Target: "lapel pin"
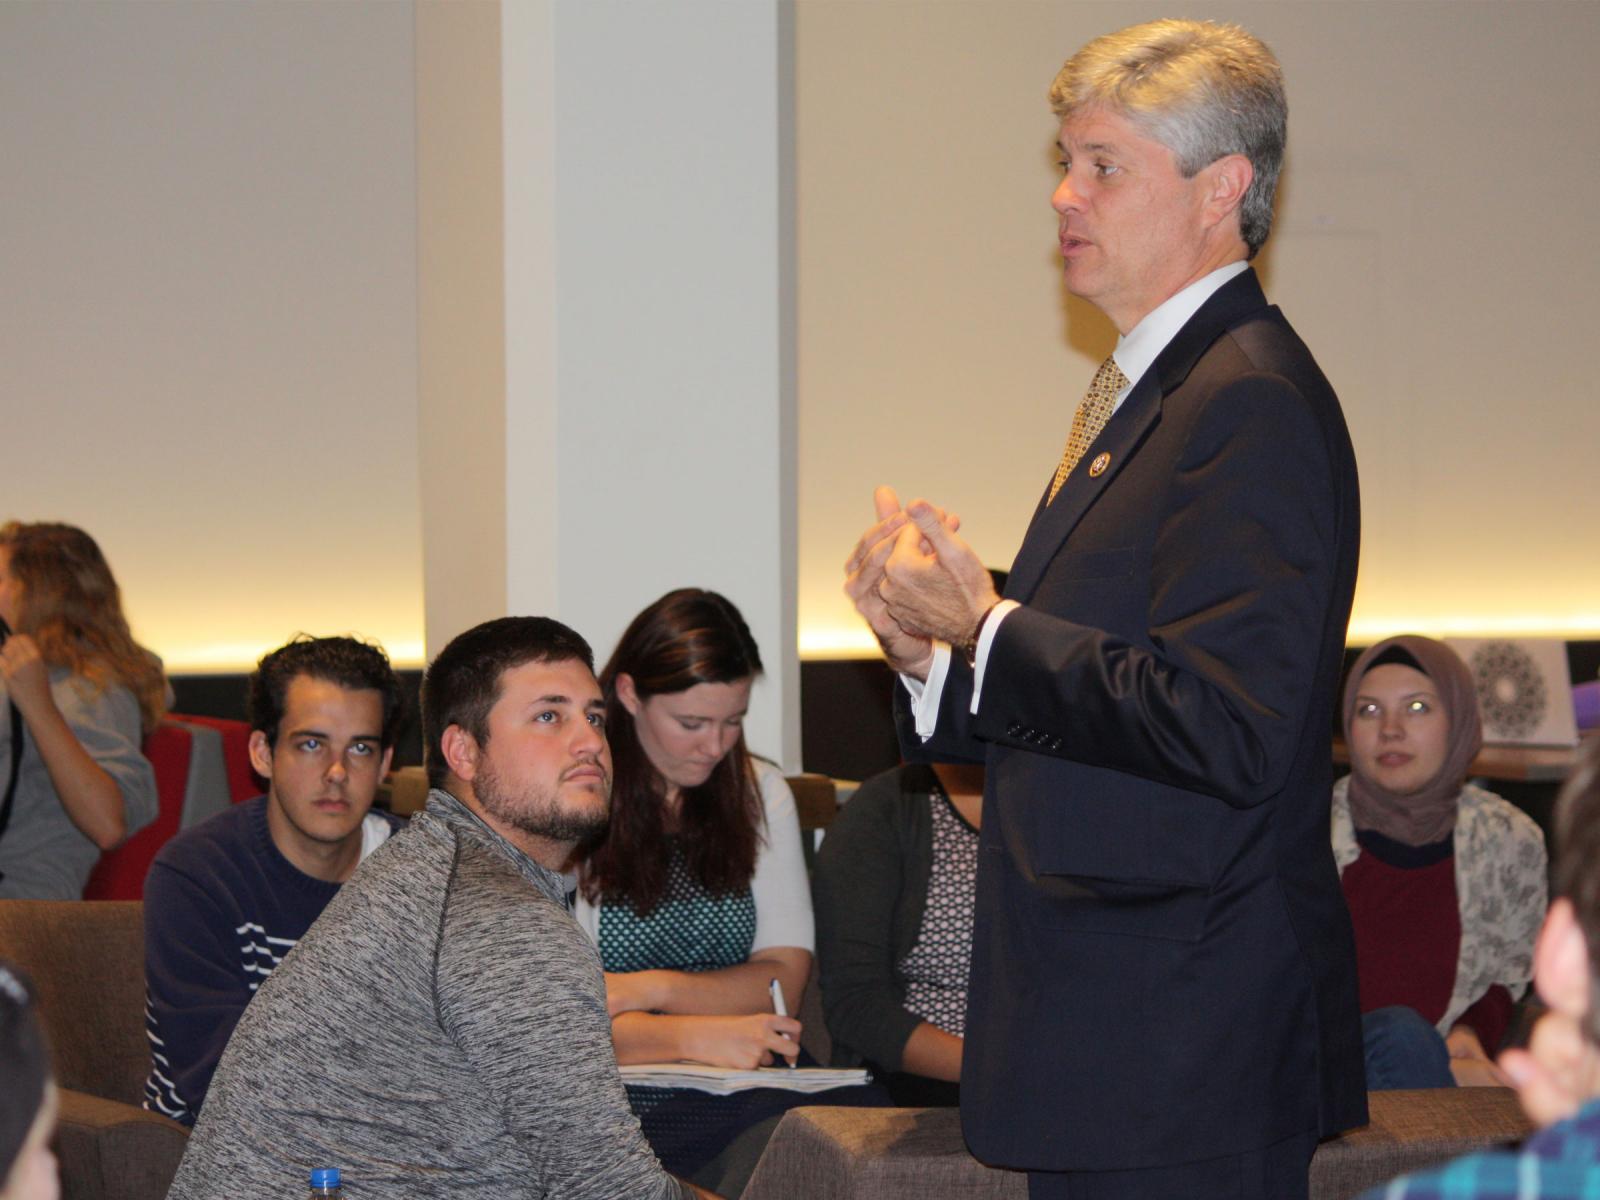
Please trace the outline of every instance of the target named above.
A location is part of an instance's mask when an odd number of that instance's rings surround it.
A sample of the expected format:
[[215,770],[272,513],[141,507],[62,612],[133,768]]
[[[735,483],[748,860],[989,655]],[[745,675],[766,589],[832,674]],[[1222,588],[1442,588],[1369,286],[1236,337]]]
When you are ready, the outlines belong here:
[[1110,463],[1111,457],[1108,452],[1101,452],[1092,461],[1088,473],[1091,478],[1097,477],[1104,473]]

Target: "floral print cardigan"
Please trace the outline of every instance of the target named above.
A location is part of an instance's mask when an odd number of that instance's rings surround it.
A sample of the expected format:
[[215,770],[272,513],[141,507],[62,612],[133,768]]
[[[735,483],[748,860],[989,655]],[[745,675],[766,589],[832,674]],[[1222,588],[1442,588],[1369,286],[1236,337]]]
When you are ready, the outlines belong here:
[[[1547,857],[1542,831],[1530,817],[1499,796],[1469,783],[1461,790],[1453,838],[1455,882],[1462,930],[1453,993],[1437,1028],[1445,1036],[1465,1011],[1497,983],[1507,988],[1514,1000],[1521,996],[1531,977],[1534,943],[1545,914],[1547,899]],[[1334,783],[1330,832],[1339,874],[1361,855],[1348,802],[1347,776]]]

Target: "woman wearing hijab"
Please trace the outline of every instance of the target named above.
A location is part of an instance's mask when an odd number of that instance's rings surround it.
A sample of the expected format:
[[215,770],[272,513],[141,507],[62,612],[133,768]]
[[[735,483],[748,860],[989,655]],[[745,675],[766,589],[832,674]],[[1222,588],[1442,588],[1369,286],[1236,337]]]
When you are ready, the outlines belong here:
[[1402,636],[1382,641],[1362,654],[1349,674],[1343,699],[1343,727],[1351,758],[1351,774],[1335,784],[1332,807],[1332,845],[1354,926],[1369,1090],[1504,1083],[1492,1060],[1509,1024],[1512,1007],[1530,979],[1532,947],[1546,908],[1546,853],[1541,831],[1529,817],[1499,797],[1464,780],[1483,741],[1473,680],[1464,662],[1446,645],[1424,637]]

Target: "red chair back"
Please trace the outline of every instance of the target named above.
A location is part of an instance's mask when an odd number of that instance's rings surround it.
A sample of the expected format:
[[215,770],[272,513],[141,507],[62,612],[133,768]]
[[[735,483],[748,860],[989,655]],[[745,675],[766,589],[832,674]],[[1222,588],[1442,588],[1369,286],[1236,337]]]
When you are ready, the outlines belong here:
[[161,846],[179,831],[187,792],[194,734],[176,722],[164,721],[145,738],[142,749],[154,769],[159,810],[154,821],[134,834],[119,846],[101,856],[85,887],[84,898],[95,900],[142,900],[144,881],[152,861]]
[[268,782],[254,772],[249,755],[250,728],[248,722],[214,717],[172,713],[170,719],[215,729],[220,732],[231,802],[237,804],[266,792]]

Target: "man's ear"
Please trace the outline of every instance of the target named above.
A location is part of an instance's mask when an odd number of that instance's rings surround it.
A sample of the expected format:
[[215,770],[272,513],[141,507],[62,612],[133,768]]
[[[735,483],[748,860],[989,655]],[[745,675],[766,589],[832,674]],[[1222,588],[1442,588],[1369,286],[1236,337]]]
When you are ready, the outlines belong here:
[[1254,168],[1243,154],[1229,154],[1206,166],[1201,173],[1205,181],[1205,195],[1206,213],[1214,221],[1219,221],[1240,210],[1245,195],[1254,178]]
[[463,782],[471,783],[475,777],[480,751],[475,738],[459,725],[453,724],[446,727],[441,736],[441,749],[450,773]]
[[1534,982],[1539,996],[1552,1009],[1580,1020],[1589,1012],[1592,983],[1588,945],[1570,900],[1562,897],[1552,903],[1535,945],[1534,958]]
[[264,732],[260,730],[252,730],[249,736],[248,744],[249,756],[252,767],[259,776],[270,781],[272,774],[272,748]]
[[380,779],[386,778],[390,771],[394,749],[391,745],[383,751],[378,774]]
[[615,685],[618,698],[629,714],[635,718],[639,716],[641,701],[638,695],[635,683],[630,675],[620,671],[615,679]]

